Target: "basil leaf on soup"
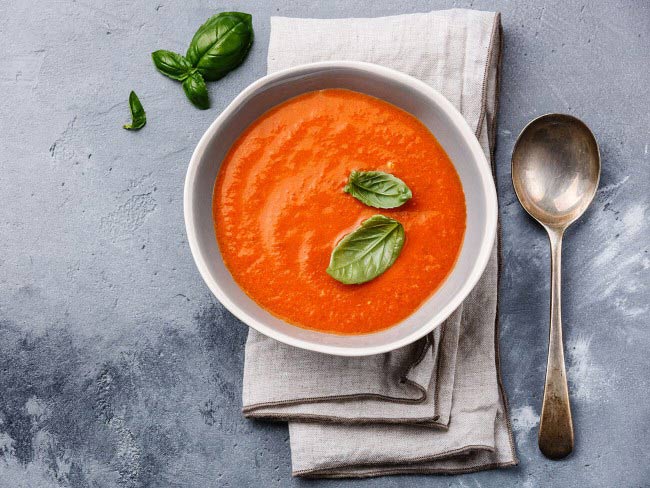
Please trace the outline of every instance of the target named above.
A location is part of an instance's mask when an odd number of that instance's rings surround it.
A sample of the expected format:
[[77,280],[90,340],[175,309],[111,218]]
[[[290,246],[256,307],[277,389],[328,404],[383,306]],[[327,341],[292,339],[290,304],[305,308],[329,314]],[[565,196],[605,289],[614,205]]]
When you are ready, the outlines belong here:
[[333,250],[327,272],[331,276],[343,284],[359,284],[372,280],[386,271],[395,261],[401,252],[405,239],[404,229],[401,223],[391,218],[381,215],[375,215],[361,223],[359,228],[344,237]]
[[129,104],[132,120],[131,124],[125,124],[122,128],[129,130],[137,130],[143,127],[146,123],[146,114],[141,103],[138,98],[134,91],[130,91]]
[[182,81],[186,79],[192,72],[193,68],[190,62],[183,56],[174,52],[166,50],[159,50],[152,53],[152,59],[159,72],[172,79]]
[[195,72],[183,81],[183,89],[188,99],[197,107],[201,109],[205,109],[209,108],[209,98],[206,84],[200,73]]
[[348,193],[366,205],[378,208],[388,209],[399,207],[412,198],[412,192],[404,182],[391,174],[379,171],[352,171],[344,191]]
[[219,79],[242,63],[248,53],[253,41],[252,15],[238,12],[223,12],[212,17],[197,30],[188,48],[186,55],[187,60],[200,72],[206,81],[213,81]]

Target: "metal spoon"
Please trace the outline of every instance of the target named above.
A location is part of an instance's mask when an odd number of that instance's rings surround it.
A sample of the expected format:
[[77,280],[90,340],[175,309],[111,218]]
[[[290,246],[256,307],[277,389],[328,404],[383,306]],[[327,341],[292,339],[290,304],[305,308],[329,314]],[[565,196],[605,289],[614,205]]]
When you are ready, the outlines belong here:
[[573,116],[560,114],[546,114],[532,121],[523,130],[519,136],[513,151],[511,172],[515,191],[524,209],[548,231],[551,248],[551,300],[549,345],[544,394],[539,430],[538,443],[540,449],[545,456],[552,459],[560,459],[572,452],[574,444],[574,436],[564,360],[561,315],[561,257],[562,237],[567,227],[582,215],[592,200],[598,187],[600,172],[600,157],[598,145],[592,133],[584,123]]

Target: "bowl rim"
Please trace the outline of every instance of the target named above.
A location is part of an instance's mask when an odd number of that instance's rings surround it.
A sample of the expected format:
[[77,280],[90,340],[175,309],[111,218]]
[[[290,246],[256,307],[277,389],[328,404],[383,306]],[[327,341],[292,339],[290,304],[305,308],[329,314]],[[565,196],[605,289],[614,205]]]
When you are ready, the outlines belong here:
[[[461,304],[473,289],[485,270],[496,238],[498,210],[496,187],[491,168],[476,136],[463,116],[442,94],[424,82],[404,73],[376,64],[354,61],[325,61],[300,65],[271,73],[256,80],[239,93],[234,99],[217,117],[203,134],[192,154],[185,178],[183,203],[186,232],[191,253],[202,278],[216,298],[236,317],[250,327],[271,338],[295,347],[332,355],[356,357],[385,353],[413,343],[433,330],[447,319]],[[301,71],[306,74],[315,71],[342,68],[361,71],[407,85],[423,93],[442,109],[459,131],[479,165],[478,170],[486,199],[486,236],[480,246],[479,252],[470,275],[460,289],[445,306],[417,329],[398,340],[376,346],[349,347],[321,344],[289,336],[252,317],[229,299],[211,273],[201,252],[194,223],[194,214],[192,206],[195,185],[199,164],[205,151],[218,129],[238,108],[245,101],[263,87],[289,75],[300,75]]]

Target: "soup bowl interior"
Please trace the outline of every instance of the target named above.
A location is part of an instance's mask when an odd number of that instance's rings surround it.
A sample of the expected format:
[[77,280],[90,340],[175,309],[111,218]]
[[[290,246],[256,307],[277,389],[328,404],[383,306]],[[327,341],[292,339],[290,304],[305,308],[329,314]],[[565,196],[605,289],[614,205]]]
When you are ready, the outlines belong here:
[[[497,220],[496,194],[490,168],[478,141],[461,115],[442,95],[423,83],[407,75],[372,64],[348,62],[325,62],[296,67],[264,77],[246,88],[224,111],[207,130],[194,151],[188,170],[185,185],[184,204],[185,220],[190,248],[202,277],[220,302],[242,321],[262,333],[287,344],[328,354],[360,356],[385,352],[410,343],[425,335],[439,325],[460,305],[479,279],[486,265],[495,240]],[[466,200],[467,217],[465,237],[457,262],[448,277],[429,299],[412,315],[389,329],[366,335],[336,335],[303,329],[287,323],[264,310],[242,291],[224,265],[215,236],[212,212],[212,195],[214,183],[222,161],[243,130],[270,108],[303,93],[328,88],[344,88],[367,94],[386,101],[414,115],[432,132],[450,157],[461,180]]]

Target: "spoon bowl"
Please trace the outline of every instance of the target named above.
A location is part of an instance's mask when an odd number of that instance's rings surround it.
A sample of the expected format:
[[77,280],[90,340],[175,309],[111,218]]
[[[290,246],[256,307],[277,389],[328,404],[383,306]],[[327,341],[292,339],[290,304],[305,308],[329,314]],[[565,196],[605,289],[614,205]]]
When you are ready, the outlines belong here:
[[544,455],[552,459],[562,459],[572,452],[574,444],[574,436],[563,350],[561,311],[561,251],[563,234],[567,227],[582,215],[592,201],[598,187],[600,172],[600,158],[598,145],[592,133],[584,123],[573,116],[561,114],[547,114],[534,120],[525,127],[515,145],[512,158],[512,179],[516,194],[525,210],[547,229],[551,246],[551,297],[549,346],[543,402],[539,428],[538,445]]
[[598,187],[600,171],[599,149],[593,134],[583,122],[573,116],[562,114],[547,114],[534,120],[526,126],[520,135],[513,151],[512,162],[512,178],[516,194],[525,210],[543,225],[554,227],[566,227],[576,220],[586,210],[593,198]]

